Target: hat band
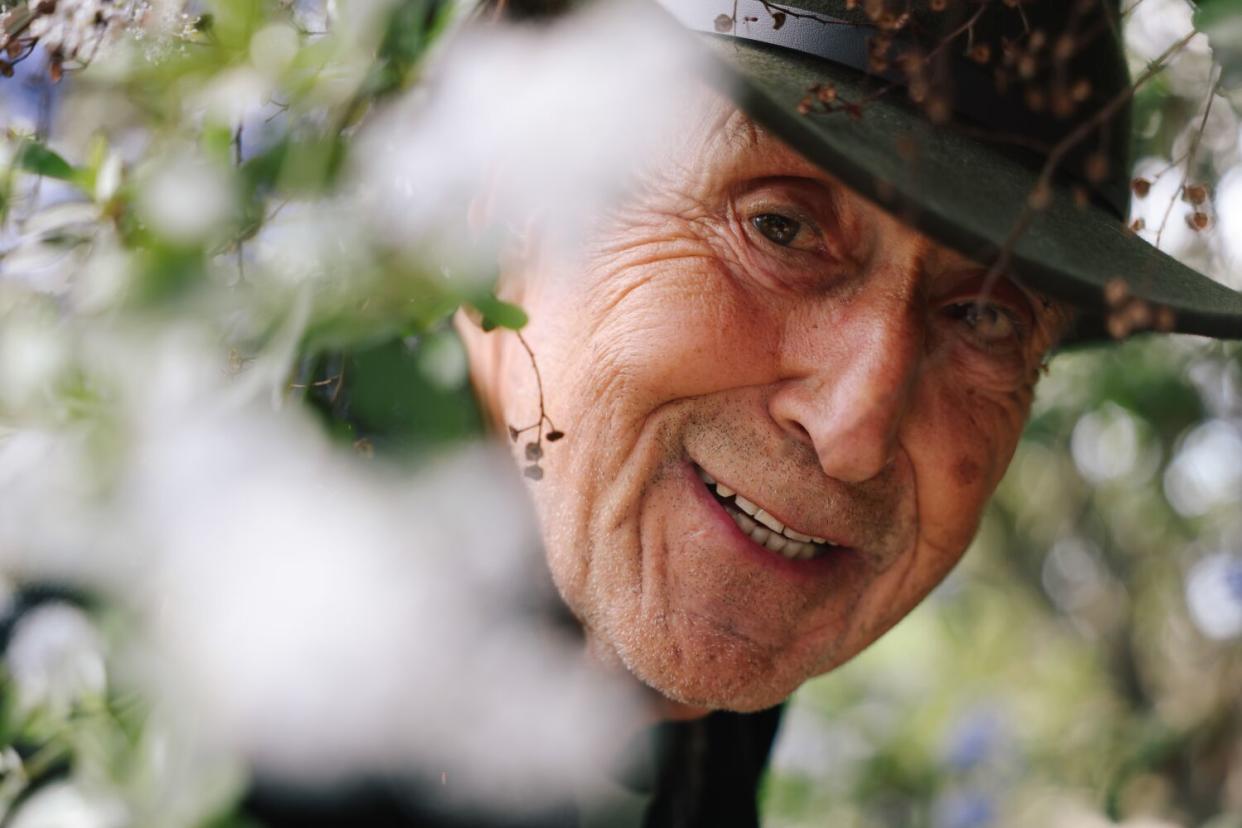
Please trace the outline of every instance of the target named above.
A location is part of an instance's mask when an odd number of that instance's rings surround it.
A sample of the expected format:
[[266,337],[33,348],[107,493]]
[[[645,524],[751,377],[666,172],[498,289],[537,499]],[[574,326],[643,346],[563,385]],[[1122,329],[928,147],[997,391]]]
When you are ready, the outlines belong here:
[[[761,0],[657,0],[679,23],[690,30],[776,46],[832,62],[905,89],[909,87],[909,78],[897,69],[903,41],[895,40],[892,49],[895,56],[878,67],[872,60],[870,40],[883,32],[873,25],[845,20],[784,3],[778,4]],[[1013,96],[1000,94],[990,74],[961,54],[949,59],[947,80],[952,90],[952,110],[986,130],[993,130],[998,143],[1013,135],[1045,144],[1049,150],[1077,125],[1073,120],[1039,116]],[[1088,182],[1083,182],[1094,195],[1116,211],[1124,213],[1125,207]]]

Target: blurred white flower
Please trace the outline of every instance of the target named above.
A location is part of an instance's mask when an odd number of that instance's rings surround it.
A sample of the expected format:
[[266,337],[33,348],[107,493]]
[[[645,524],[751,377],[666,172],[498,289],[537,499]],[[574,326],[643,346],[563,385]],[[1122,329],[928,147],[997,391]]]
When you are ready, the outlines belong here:
[[1098,409],[1084,414],[1075,425],[1071,440],[1072,455],[1079,470],[1087,480],[1096,483],[1125,479],[1133,483],[1142,483],[1151,476],[1159,462],[1159,453],[1150,438],[1150,427],[1130,411],[1111,403],[1107,403]]
[[1092,543],[1077,537],[1067,537],[1058,541],[1045,557],[1041,572],[1041,582],[1047,594],[1062,611],[1071,614],[1092,602],[1106,585],[1107,573],[1099,561],[1099,552]]
[[68,344],[52,319],[44,317],[32,319],[19,316],[0,328],[0,403],[12,410],[20,410],[52,398],[55,383],[60,379],[69,355]]
[[80,610],[70,605],[56,602],[40,605],[22,615],[13,631],[11,640],[5,652],[5,664],[12,681],[20,709],[26,711],[40,709],[57,718],[66,717],[81,700],[102,695],[106,684],[103,645],[89,618]]
[[[1152,62],[1178,41],[1194,30],[1193,19],[1194,6],[1187,0],[1130,0],[1124,5],[1131,10],[1126,17],[1124,39],[1131,56],[1142,64]],[[1189,42],[1169,63],[1161,76],[1175,94],[1185,97],[1200,97],[1209,86],[1209,78],[1213,70],[1211,50],[1206,35],[1196,34]]]
[[261,29],[252,36],[250,44],[250,54],[251,62],[261,75],[271,80],[278,79],[294,60],[300,47],[299,36],[295,29],[286,24],[272,24]]
[[1201,559],[1192,566],[1186,577],[1185,588],[1186,603],[1192,620],[1202,633],[1212,639],[1222,640],[1235,637],[1242,633],[1242,559],[1227,553],[1216,553]]
[[101,555],[83,555],[84,551],[108,540],[94,529],[94,515],[88,508],[96,476],[89,461],[90,455],[82,432],[47,429],[0,430],[0,548],[0,570],[15,580],[74,579],[94,577],[105,564]]
[[175,242],[184,243],[202,242],[219,229],[229,217],[234,201],[233,187],[227,171],[215,168],[204,160],[190,157],[173,157],[162,162],[142,180],[137,201],[139,209],[145,221],[158,233]]
[[1242,434],[1234,423],[1220,419],[1213,419],[1196,426],[1183,437],[1172,461],[1166,469],[1163,482],[1166,496],[1176,510],[1185,516],[1201,516],[1218,507],[1233,507],[1242,502]]
[[236,750],[280,775],[327,785],[349,771],[396,773],[432,767],[470,769],[465,779],[486,780],[485,788],[467,787],[470,797],[500,797],[509,808],[572,783],[579,768],[600,766],[626,720],[617,694],[585,674],[579,648],[523,615],[542,564],[520,489],[507,480],[509,459],[484,453],[464,456],[410,481],[334,454],[295,412],[273,415],[251,411],[201,418],[188,412],[151,435],[134,463],[126,490],[127,514],[157,554],[144,569],[147,579],[126,586],[148,615],[155,646],[134,652],[159,694],[196,718],[182,729]]
[[113,797],[99,791],[91,791],[72,781],[59,781],[42,786],[20,805],[9,823],[12,828],[121,828],[132,823],[123,804]]
[[442,57],[429,84],[408,95],[370,124],[358,142],[359,192],[371,218],[397,243],[418,242],[433,233],[469,248],[480,228],[467,226],[468,203],[479,222],[499,228],[523,228],[537,216],[542,234],[552,241],[577,243],[589,217],[614,199],[634,173],[636,164],[677,138],[675,124],[684,111],[682,91],[707,74],[698,50],[687,48],[684,33],[650,18],[651,11],[636,3],[602,3],[552,25],[538,27],[496,26],[464,32]]
[[1227,171],[1217,185],[1214,201],[1216,212],[1217,225],[1214,237],[1218,245],[1224,265],[1223,272],[1224,281],[1236,289],[1242,289],[1242,164]]
[[[539,615],[554,605],[527,500],[506,453],[480,450],[446,459],[414,475],[362,460],[334,446],[301,407],[272,407],[263,386],[242,394],[248,375],[229,378],[222,348],[202,331],[170,325],[148,330],[135,325],[122,332],[83,326],[82,367],[109,396],[109,413],[120,422],[105,457],[70,429],[14,432],[0,441],[0,543],[5,571],[24,578],[63,575],[119,600],[141,623],[114,664],[124,682],[148,689],[167,729],[162,797],[200,800],[203,775],[223,757],[242,756],[267,772],[312,785],[328,785],[367,771],[392,776],[452,772],[455,795],[513,810],[568,790],[582,775],[604,766],[632,723],[633,699],[591,671],[580,644]],[[23,672],[37,688],[40,661],[18,646]],[[271,372],[287,376],[290,354],[277,342]],[[454,358],[444,352],[428,368],[448,373]]]
[[231,127],[251,117],[265,106],[273,93],[272,78],[260,69],[241,67],[226,71],[212,77],[210,83],[198,91],[188,103],[190,110],[202,110],[212,123]]
[[339,300],[346,297],[364,299],[371,284],[366,267],[360,266],[368,248],[368,240],[360,216],[348,203],[324,200],[312,202],[291,202],[284,205],[266,224],[250,245],[257,268],[255,278],[285,293],[289,287],[310,282],[319,293],[325,293]]

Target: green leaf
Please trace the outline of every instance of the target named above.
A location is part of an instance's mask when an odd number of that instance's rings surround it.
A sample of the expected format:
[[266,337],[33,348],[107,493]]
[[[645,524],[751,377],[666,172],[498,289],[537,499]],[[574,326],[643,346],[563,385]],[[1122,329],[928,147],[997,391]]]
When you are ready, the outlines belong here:
[[482,326],[485,331],[490,331],[497,327],[519,330],[527,324],[528,317],[524,310],[517,306],[503,301],[489,295],[470,303],[482,316]]
[[66,181],[77,182],[80,172],[59,155],[45,146],[36,142],[27,140],[20,145],[15,158],[15,164],[17,168],[29,173]]

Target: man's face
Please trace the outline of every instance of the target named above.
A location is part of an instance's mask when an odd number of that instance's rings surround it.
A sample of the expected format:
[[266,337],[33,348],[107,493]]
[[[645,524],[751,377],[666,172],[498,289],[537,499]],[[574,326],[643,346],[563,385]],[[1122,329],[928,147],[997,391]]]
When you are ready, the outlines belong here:
[[[1027,413],[1040,360],[1055,333],[1060,311],[1008,280],[985,286],[985,269],[928,240],[839,184],[713,95],[705,93],[693,123],[617,211],[600,219],[579,257],[529,252],[502,277],[502,295],[526,308],[532,320],[523,332],[537,359],[547,411],[566,437],[545,447],[544,478],[531,486],[554,580],[599,654],[618,657],[636,676],[673,700],[702,707],[754,710],[779,702],[808,677],[827,671],[868,645],[912,608],[955,564],[975,532],[982,508],[1010,460]],[[500,425],[525,426],[539,417],[538,391],[527,355],[511,332],[468,335],[476,384]]]

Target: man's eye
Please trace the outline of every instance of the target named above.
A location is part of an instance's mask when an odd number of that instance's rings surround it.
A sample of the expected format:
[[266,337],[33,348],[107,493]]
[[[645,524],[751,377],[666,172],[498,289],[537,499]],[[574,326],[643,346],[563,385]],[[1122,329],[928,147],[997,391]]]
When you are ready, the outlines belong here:
[[769,240],[781,246],[788,247],[794,242],[801,230],[802,224],[798,221],[779,214],[768,213],[755,216],[751,221],[756,230]]
[[950,317],[967,325],[973,337],[987,345],[1001,345],[1018,338],[1021,333],[1021,324],[1014,314],[1002,306],[981,301],[966,301],[948,306],[947,311]]

